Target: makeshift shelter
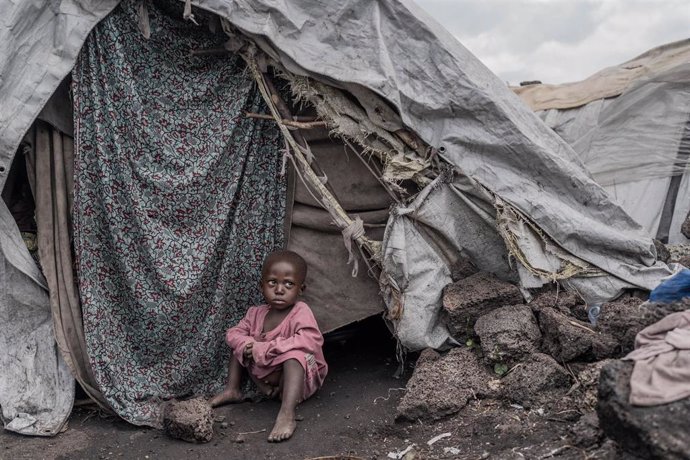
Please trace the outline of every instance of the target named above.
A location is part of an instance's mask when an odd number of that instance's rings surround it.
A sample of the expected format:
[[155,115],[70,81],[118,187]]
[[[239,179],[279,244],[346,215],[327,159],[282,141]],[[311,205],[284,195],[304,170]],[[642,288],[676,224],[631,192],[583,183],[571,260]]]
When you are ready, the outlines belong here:
[[536,84],[513,89],[552,129],[571,145],[594,179],[652,236],[665,243],[678,244],[690,241],[679,231],[690,210],[690,179],[687,174],[690,155],[690,39],[657,47],[625,63],[605,69],[580,82],[557,85]]
[[[589,302],[602,302],[629,288],[651,289],[672,271],[657,261],[652,239],[591,179],[570,146],[543,124],[505,85],[427,15],[410,2],[240,1],[212,0],[178,5],[145,1],[1,3],[0,39],[7,44],[0,52],[0,186],[4,183],[21,139],[34,162],[39,244],[45,279],[31,259],[2,203],[2,282],[0,345],[10,353],[0,357],[0,403],[5,427],[25,434],[55,434],[69,415],[73,384],[65,378],[67,366],[91,397],[133,423],[158,426],[160,403],[170,398],[211,391],[223,385],[222,328],[235,317],[240,300],[251,301],[262,254],[286,241],[309,258],[313,289],[310,303],[326,331],[376,312],[380,287],[389,320],[403,349],[438,348],[453,342],[439,313],[442,289],[450,282],[451,265],[463,258],[528,290],[556,280],[577,291]],[[72,150],[62,106],[44,108],[71,70],[73,77],[75,146]],[[284,100],[288,90],[317,120],[296,119]],[[283,161],[294,165],[294,201],[281,171]],[[61,353],[36,354],[26,349],[52,349],[52,327]],[[74,274],[68,234],[72,206],[74,221]],[[282,214],[293,218],[289,238],[283,231]],[[329,131],[292,131],[324,124]],[[180,45],[197,36],[201,47]],[[69,192],[74,164],[74,204]],[[247,118],[244,110],[266,111]],[[211,179],[211,189],[197,178]],[[350,268],[359,281],[348,280]]]

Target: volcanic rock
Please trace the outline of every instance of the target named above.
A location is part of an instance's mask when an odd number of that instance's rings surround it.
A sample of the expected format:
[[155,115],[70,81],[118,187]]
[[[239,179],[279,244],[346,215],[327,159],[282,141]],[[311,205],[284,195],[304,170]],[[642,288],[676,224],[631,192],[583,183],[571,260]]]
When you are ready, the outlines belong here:
[[653,242],[656,249],[657,256],[657,260],[662,262],[667,263],[671,257],[671,254],[664,243],[654,238]]
[[174,438],[181,439],[188,442],[202,443],[211,441],[213,434],[213,424],[214,420],[212,408],[208,402],[203,397],[182,401],[172,401],[165,406],[163,413],[163,428],[166,434]]
[[567,291],[561,288],[555,288],[552,286],[547,286],[535,293],[533,298],[529,305],[535,313],[548,308],[557,310],[565,314],[571,314],[580,319],[587,319],[585,303],[579,295],[573,291]]
[[527,407],[544,404],[546,401],[558,399],[553,392],[563,392],[570,387],[570,375],[551,357],[542,353],[535,353],[526,360],[513,368],[506,376],[501,379],[502,394],[505,398]]
[[494,362],[501,362],[510,365],[517,363],[526,356],[538,351],[538,345],[541,339],[541,333],[531,308],[525,305],[517,305],[498,308],[480,317],[475,324],[474,328],[475,332],[480,339],[480,344],[486,358]]
[[577,398],[578,406],[582,412],[593,412],[596,408],[598,397],[598,390],[600,373],[602,368],[614,360],[606,359],[601,361],[590,363],[571,363],[570,368],[576,378],[576,390],[579,397]]
[[689,459],[690,453],[690,397],[668,404],[650,407],[631,406],[629,402],[630,386],[630,378],[634,363],[626,361],[615,361],[603,367],[599,384],[599,400],[597,410],[601,426],[607,436],[616,441],[619,446],[634,455],[647,459],[661,459],[672,460]]
[[686,218],[682,225],[680,230],[683,235],[687,238],[690,238],[690,213]]
[[492,377],[482,365],[476,355],[469,348],[454,348],[445,355],[437,359],[425,359],[417,363],[415,370],[407,385],[407,390],[400,402],[397,409],[397,418],[405,420],[436,420],[457,412],[463,408],[472,397],[479,396],[489,396],[495,392],[491,387]]
[[576,446],[587,448],[600,445],[604,437],[604,433],[599,425],[599,421],[596,412],[589,412],[580,418],[580,420],[570,428],[571,435]]
[[468,258],[460,257],[455,263],[451,265],[450,269],[451,275],[451,279],[455,282],[473,275],[479,272],[478,270],[472,262]]
[[516,366],[501,380],[502,392],[504,397],[524,406],[532,406],[542,404],[547,401],[555,399],[554,392],[563,392],[570,386],[570,376],[554,359],[547,355],[540,353],[535,353],[524,362]]
[[633,350],[635,337],[639,331],[672,313],[685,310],[690,308],[690,299],[670,304],[662,304],[650,303],[634,297],[623,297],[603,305],[598,320],[597,329],[612,336],[620,345],[622,354],[626,354]]
[[519,290],[516,286],[500,280],[490,273],[481,272],[448,285],[444,288],[443,306],[448,318],[448,326],[454,336],[470,334],[474,324],[480,316],[502,306],[522,303],[523,299]]
[[619,344],[611,335],[593,330],[590,325],[577,320],[552,309],[543,309],[539,315],[539,322],[543,335],[542,349],[558,361],[568,362],[577,358],[584,359],[602,359],[617,355],[620,349]]

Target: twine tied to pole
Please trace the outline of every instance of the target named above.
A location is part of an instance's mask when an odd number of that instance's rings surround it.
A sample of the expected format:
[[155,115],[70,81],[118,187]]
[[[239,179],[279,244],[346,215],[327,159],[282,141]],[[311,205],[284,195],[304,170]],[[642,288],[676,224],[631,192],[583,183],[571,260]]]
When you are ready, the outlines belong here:
[[364,232],[363,221],[359,216],[355,216],[351,223],[346,227],[342,231],[343,238],[345,246],[348,252],[348,260],[347,264],[353,263],[352,277],[356,277],[358,273],[358,261],[353,251],[352,245],[353,241],[363,236]]

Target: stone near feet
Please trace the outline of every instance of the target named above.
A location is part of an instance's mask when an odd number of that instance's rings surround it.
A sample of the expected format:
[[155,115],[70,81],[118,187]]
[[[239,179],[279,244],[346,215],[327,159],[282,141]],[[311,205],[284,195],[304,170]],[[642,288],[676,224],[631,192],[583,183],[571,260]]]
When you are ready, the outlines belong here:
[[172,401],[167,404],[163,412],[163,428],[166,434],[174,438],[181,439],[188,442],[202,443],[211,441],[213,434],[213,424],[214,420],[212,408],[208,401],[203,398],[196,398],[183,401]]

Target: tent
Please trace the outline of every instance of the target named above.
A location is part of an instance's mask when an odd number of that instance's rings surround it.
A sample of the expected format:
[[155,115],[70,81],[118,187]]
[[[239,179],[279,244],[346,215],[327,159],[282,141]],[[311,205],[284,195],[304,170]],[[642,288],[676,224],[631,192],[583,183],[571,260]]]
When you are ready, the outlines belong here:
[[681,244],[690,241],[679,231],[690,210],[690,181],[687,174],[687,162],[690,155],[690,39],[660,46],[620,65],[605,69],[580,82],[557,85],[530,85],[513,89],[543,120],[572,146],[594,178],[648,233],[664,243]]
[[[536,117],[506,86],[444,30],[411,2],[240,1],[214,0],[180,3],[126,0],[15,3],[3,0],[0,63],[0,185],[4,184],[19,145],[33,166],[42,272],[34,265],[6,208],[1,204],[2,283],[0,345],[11,352],[0,357],[0,402],[4,427],[24,434],[51,435],[60,431],[71,409],[74,376],[91,397],[134,424],[158,426],[162,401],[220,387],[223,375],[221,326],[238,311],[228,308],[228,295],[251,298],[262,253],[285,242],[307,256],[313,273],[311,305],[326,331],[374,313],[381,291],[387,317],[402,348],[410,350],[454,344],[440,314],[442,288],[451,281],[451,265],[469,258],[477,267],[518,283],[524,291],[557,281],[579,292],[589,304],[607,301],[628,288],[651,289],[672,270],[657,260],[652,239],[592,180],[571,147]],[[74,147],[58,88],[71,71],[74,115]],[[288,106],[289,94],[304,106],[304,116]],[[294,188],[281,172],[283,163],[292,165]],[[199,278],[179,271],[186,259]],[[196,36],[204,46],[183,45]],[[74,259],[70,250],[70,221],[74,240]],[[160,104],[176,110],[158,112]],[[248,230],[237,222],[257,224]],[[327,131],[306,129],[326,125]],[[185,194],[170,193],[184,186]]]

